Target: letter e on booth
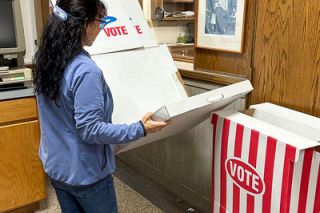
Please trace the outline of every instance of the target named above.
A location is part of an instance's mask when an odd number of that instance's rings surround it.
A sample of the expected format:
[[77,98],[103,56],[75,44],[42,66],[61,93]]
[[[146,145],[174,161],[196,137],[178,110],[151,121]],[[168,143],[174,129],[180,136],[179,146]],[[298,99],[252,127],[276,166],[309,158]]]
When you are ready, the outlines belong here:
[[239,158],[233,157],[235,158],[230,158],[226,160],[225,164],[225,168],[228,174],[236,185],[245,190],[250,194],[255,195],[263,194],[265,191],[265,185],[264,181],[253,166],[249,164],[244,162]]

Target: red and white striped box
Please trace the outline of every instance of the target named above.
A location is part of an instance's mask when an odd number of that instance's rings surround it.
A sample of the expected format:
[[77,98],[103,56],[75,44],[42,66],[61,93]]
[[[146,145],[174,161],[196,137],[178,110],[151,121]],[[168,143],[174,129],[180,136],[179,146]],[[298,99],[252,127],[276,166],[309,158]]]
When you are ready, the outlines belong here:
[[[262,110],[255,108],[255,113],[251,116],[238,112],[234,112],[225,110],[214,112],[212,117],[214,150],[213,162],[212,195],[212,212],[216,213],[221,212],[245,213],[268,212],[274,213],[278,212],[285,213],[305,212],[320,213],[320,154],[314,149],[320,145],[316,140],[316,128],[320,133],[320,119],[281,107],[272,104],[272,106],[278,109],[278,114],[271,110],[266,109]],[[315,126],[318,122],[319,126],[308,132],[313,136],[307,137],[297,133],[309,125]],[[276,121],[284,115],[291,117],[284,120],[279,128]],[[291,122],[284,128],[286,122]],[[254,114],[258,114],[257,119]]]

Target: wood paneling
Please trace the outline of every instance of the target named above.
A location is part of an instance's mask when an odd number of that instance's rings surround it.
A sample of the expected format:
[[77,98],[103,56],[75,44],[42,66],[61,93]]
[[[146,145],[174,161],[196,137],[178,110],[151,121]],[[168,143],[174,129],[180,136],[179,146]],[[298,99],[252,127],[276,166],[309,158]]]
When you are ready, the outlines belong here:
[[254,67],[252,80],[254,88],[251,98],[251,104],[259,103],[267,101],[318,116],[320,115],[320,92],[319,88],[320,78],[320,6],[319,1],[309,0],[304,1],[292,0],[285,1],[279,0],[260,0],[258,3],[258,8],[254,57]]
[[252,53],[254,33],[255,17],[255,8],[256,0],[247,0],[246,17],[244,39],[244,51],[242,54],[236,53],[231,53],[214,50],[205,49],[201,48],[196,48],[195,61],[195,69],[213,73],[216,71],[221,72],[240,75],[250,80],[251,72],[251,67]]
[[44,174],[42,168],[38,155],[39,141],[39,121],[33,121],[0,127],[0,174],[0,212],[12,209],[30,204],[45,198]]
[[24,120],[36,119],[38,117],[37,110],[36,101],[34,97],[30,98],[26,98],[14,100],[4,101],[1,102],[0,107],[0,126],[4,124],[5,123],[14,122]]

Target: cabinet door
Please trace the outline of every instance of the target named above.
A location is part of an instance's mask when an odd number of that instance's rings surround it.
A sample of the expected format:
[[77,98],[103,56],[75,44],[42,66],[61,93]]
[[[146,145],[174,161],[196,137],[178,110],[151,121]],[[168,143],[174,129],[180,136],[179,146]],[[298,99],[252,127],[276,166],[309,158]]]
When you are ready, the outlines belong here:
[[38,119],[34,121],[19,123],[14,125],[0,126],[0,212],[11,209],[27,205],[45,198],[45,178],[38,155],[39,141],[39,124]]

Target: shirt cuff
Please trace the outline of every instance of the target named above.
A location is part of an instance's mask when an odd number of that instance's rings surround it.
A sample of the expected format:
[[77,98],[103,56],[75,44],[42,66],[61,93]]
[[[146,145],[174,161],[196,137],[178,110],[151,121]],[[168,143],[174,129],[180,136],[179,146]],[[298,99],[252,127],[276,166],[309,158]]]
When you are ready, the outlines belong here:
[[140,120],[139,122],[141,125],[143,129],[144,135],[145,136],[146,136],[146,132],[143,122]]

